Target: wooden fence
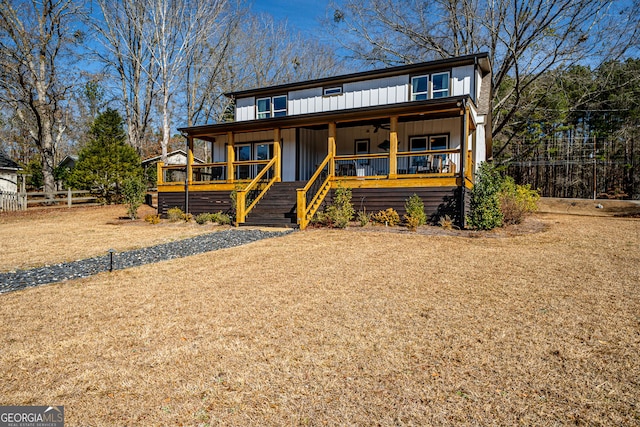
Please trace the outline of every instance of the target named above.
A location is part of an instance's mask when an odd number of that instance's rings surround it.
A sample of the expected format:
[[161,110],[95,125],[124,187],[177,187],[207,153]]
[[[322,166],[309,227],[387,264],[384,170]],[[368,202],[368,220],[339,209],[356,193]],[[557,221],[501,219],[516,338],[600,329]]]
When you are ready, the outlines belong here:
[[59,191],[47,194],[43,192],[30,192],[26,193],[27,202],[26,203],[27,207],[40,206],[64,206],[71,207],[80,205],[85,206],[99,204],[97,196],[86,190],[66,190],[64,191]]
[[27,197],[25,193],[9,192],[0,190],[0,211],[14,211],[25,210],[27,206]]

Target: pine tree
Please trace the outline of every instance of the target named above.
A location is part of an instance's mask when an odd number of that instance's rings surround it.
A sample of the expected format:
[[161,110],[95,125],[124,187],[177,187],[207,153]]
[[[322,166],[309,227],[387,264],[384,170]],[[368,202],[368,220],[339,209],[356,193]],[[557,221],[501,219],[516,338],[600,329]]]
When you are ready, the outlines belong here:
[[98,115],[93,124],[89,133],[89,141],[79,154],[79,160],[71,174],[69,181],[72,187],[79,189],[93,190],[107,203],[116,203],[122,201],[122,187],[125,180],[132,178],[141,178],[142,170],[139,156],[133,147],[126,144],[126,134],[124,130],[122,117],[116,110],[108,109],[106,111]]

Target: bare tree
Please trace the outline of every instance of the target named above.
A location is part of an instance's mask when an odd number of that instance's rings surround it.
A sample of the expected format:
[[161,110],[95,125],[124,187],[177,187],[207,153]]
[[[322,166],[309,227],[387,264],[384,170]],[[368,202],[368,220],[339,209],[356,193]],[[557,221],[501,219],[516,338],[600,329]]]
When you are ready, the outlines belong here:
[[74,84],[66,74],[71,67],[70,54],[70,47],[82,39],[82,33],[72,27],[79,15],[79,8],[70,0],[18,1],[0,0],[0,99],[14,110],[21,123],[28,131],[33,144],[37,147],[41,158],[45,192],[50,195],[55,191],[54,170],[56,155],[56,149],[66,129],[65,101]]
[[493,62],[493,82],[495,90],[493,110],[493,136],[500,135],[521,106],[523,92],[548,70],[583,63],[600,63],[606,59],[617,58],[638,41],[639,28],[637,18],[639,14],[638,2],[590,0],[436,0],[429,2],[410,0],[348,0],[334,6],[333,24],[337,30],[337,37],[344,47],[350,50],[355,58],[373,64],[402,64],[487,51]]
[[141,154],[144,144],[144,140],[151,124],[153,104],[159,92],[156,83],[158,79],[158,68],[152,58],[148,36],[151,24],[144,3],[137,0],[96,0],[102,14],[92,22],[104,50],[97,52],[99,58],[113,74],[121,93],[117,98],[121,101],[127,126],[129,143]]
[[149,16],[152,31],[146,32],[147,44],[150,50],[153,64],[158,70],[157,83],[160,95],[160,114],[162,118],[162,157],[165,161],[171,136],[171,123],[172,113],[170,103],[175,92],[181,85],[186,64],[192,57],[192,53],[197,49],[199,43],[207,40],[210,32],[215,26],[226,4],[226,0],[146,0],[141,2]]
[[289,26],[288,21],[277,21],[267,14],[260,14],[247,16],[234,39],[235,41],[233,63],[228,66],[233,69],[235,87],[260,87],[329,76],[343,70],[342,64],[337,58],[333,48],[314,39],[307,38]]

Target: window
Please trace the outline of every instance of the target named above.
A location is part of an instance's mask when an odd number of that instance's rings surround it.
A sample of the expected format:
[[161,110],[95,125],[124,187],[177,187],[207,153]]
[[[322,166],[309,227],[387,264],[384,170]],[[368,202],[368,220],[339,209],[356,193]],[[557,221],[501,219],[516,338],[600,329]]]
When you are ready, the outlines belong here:
[[[410,163],[410,173],[425,173],[428,167],[427,160],[428,160],[427,156],[412,156]],[[410,151],[426,151],[427,149],[428,137],[424,136],[414,137],[410,138]]]
[[329,88],[325,88],[323,92],[324,96],[326,96],[337,95],[342,94],[342,87],[333,87]]
[[257,100],[257,115],[258,119],[270,118],[271,116],[271,98],[262,98]]
[[445,71],[445,73],[432,74],[432,97],[433,99],[445,97],[449,97],[449,73]]
[[287,115],[287,96],[285,95],[257,99],[257,118],[260,119],[275,117],[282,117]]
[[273,117],[279,117],[286,116],[287,114],[287,97],[288,96],[285,95],[281,96],[273,97]]
[[411,79],[411,100],[424,100],[428,99],[428,76],[418,76]]
[[430,150],[446,150],[448,145],[448,135],[434,135],[429,137],[429,140]]

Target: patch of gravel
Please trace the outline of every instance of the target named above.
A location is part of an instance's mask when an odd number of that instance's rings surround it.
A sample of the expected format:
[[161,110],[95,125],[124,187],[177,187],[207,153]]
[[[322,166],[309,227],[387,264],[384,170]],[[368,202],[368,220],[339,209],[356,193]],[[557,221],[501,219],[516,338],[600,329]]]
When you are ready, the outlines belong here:
[[[173,242],[166,243],[144,248],[113,254],[113,270],[119,270],[151,263],[194,255],[206,252],[238,246],[268,238],[281,236],[289,233],[293,230],[279,231],[247,230],[230,229],[225,231],[211,233]],[[110,269],[110,254],[102,256],[25,270],[18,270],[4,273],[0,273],[0,294],[25,288],[91,276]]]

